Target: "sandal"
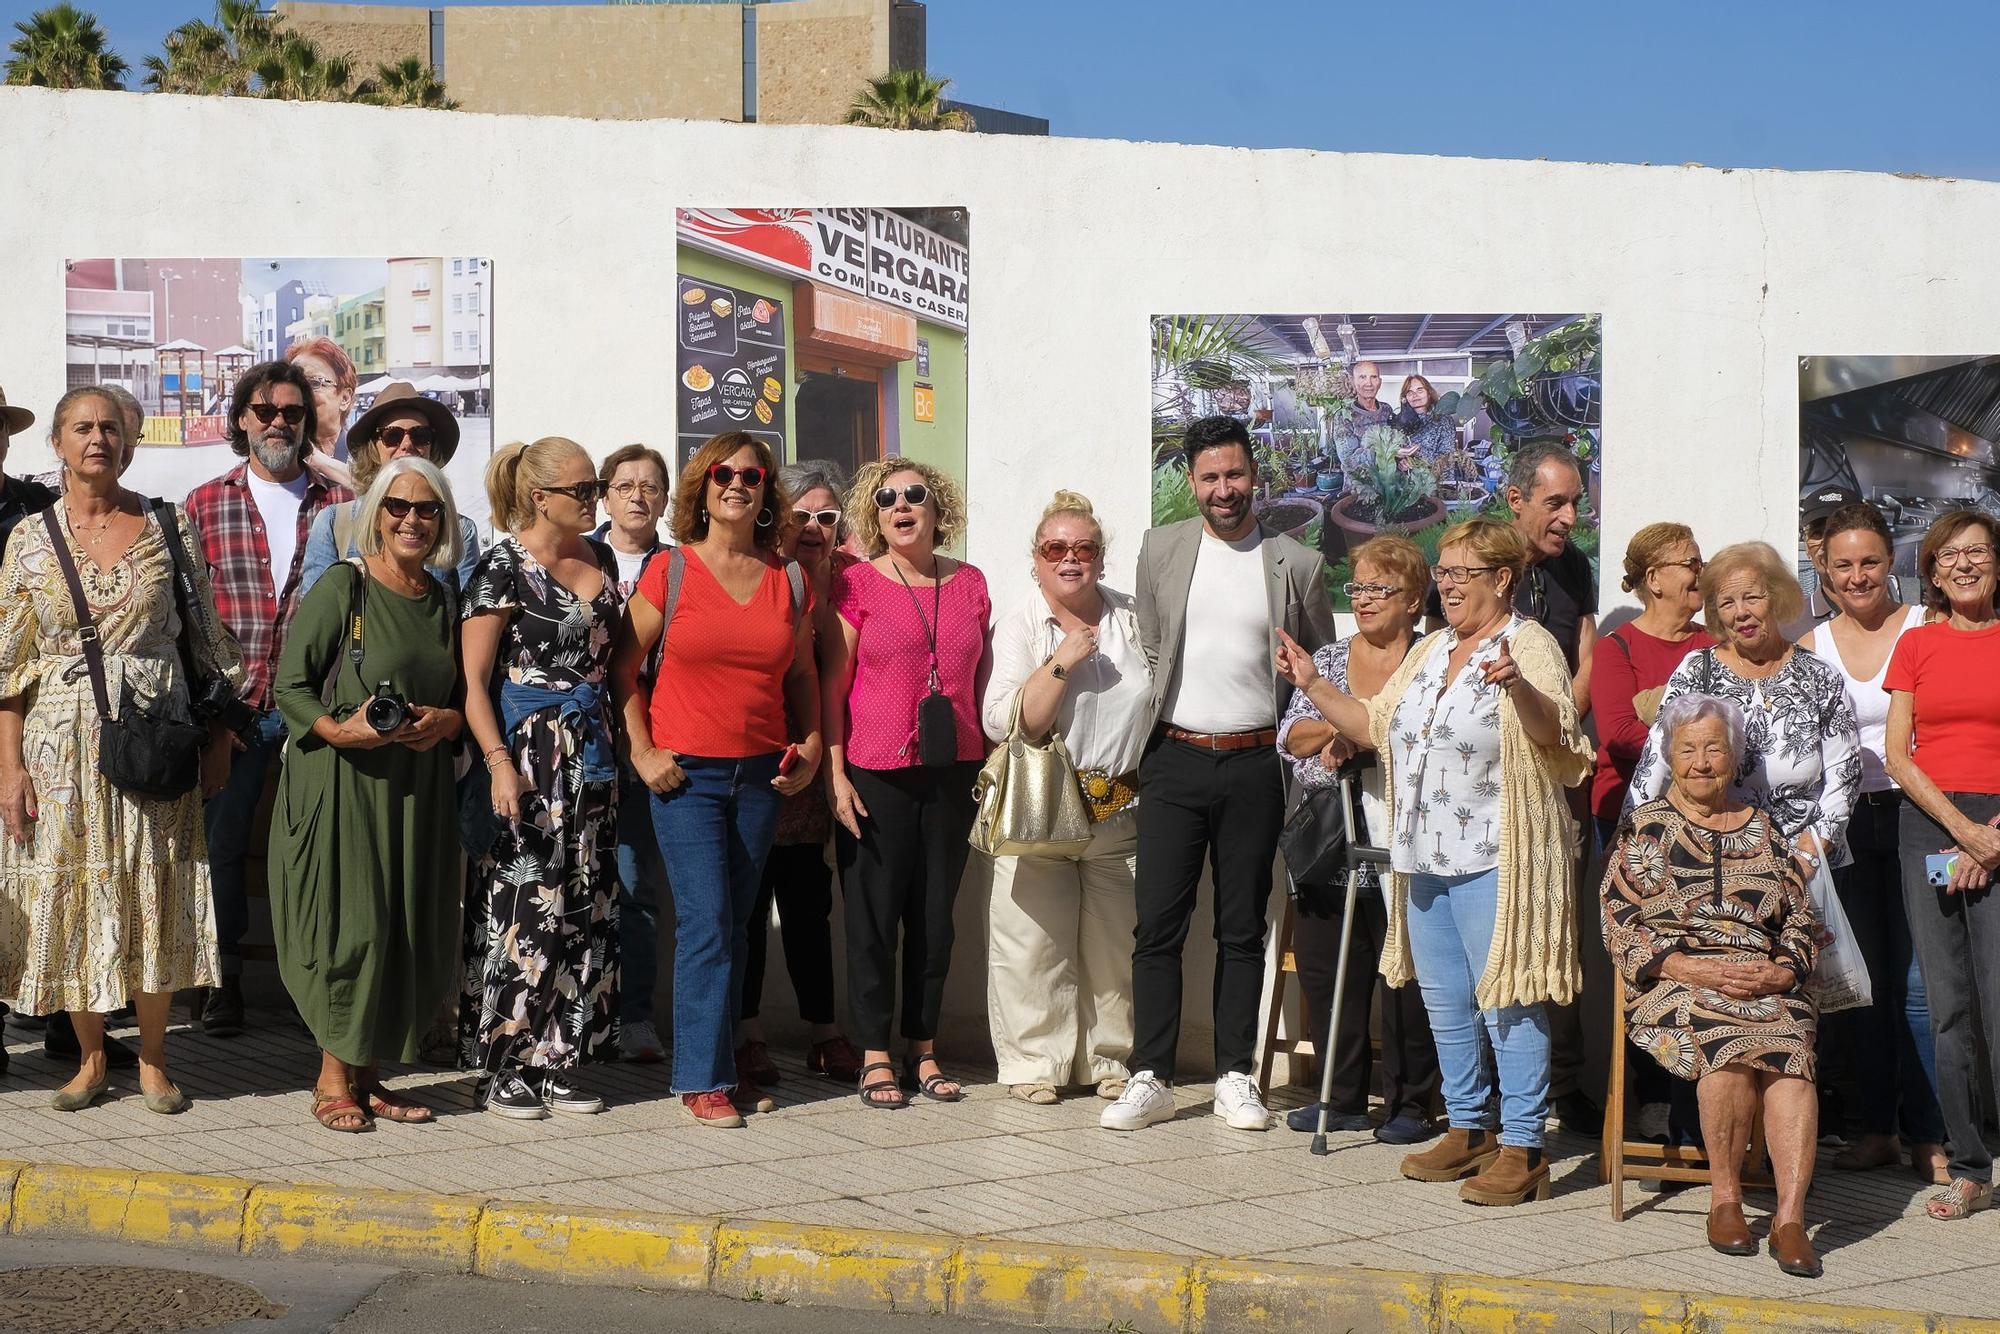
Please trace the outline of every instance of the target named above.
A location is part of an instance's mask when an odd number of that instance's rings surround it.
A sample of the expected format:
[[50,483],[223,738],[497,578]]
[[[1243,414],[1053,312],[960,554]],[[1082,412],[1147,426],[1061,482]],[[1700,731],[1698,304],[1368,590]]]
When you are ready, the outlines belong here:
[[[330,1094],[314,1089],[312,1117],[325,1128],[338,1133],[369,1133],[375,1128],[368,1112],[355,1101],[351,1094]],[[335,1123],[347,1119],[359,1120],[359,1124],[343,1125]]]
[[1947,1221],[1962,1220],[1974,1213],[1993,1207],[1994,1189],[1990,1183],[1980,1183],[1968,1179],[1958,1178],[1926,1200],[1926,1213],[1932,1218]]
[[1010,1096],[1035,1105],[1051,1105],[1058,1102],[1058,1095],[1054,1086],[1046,1081],[1009,1085]]
[[394,1093],[379,1085],[364,1090],[369,1111],[373,1116],[401,1124],[421,1125],[435,1122],[435,1111],[428,1106]]
[[1911,1148],[1910,1167],[1919,1180],[1936,1185],[1948,1185],[1951,1180],[1948,1169],[1949,1155],[1941,1144],[1920,1145]]
[[[888,1062],[875,1062],[862,1066],[859,1077],[858,1096],[865,1106],[875,1109],[888,1110],[902,1109],[908,1105],[907,1099],[894,1077],[894,1066]],[[887,1081],[867,1082],[868,1074],[875,1071],[888,1071],[892,1078]],[[877,1095],[892,1094],[894,1100]]]
[[913,1058],[906,1058],[902,1088],[908,1091],[917,1092],[929,1100],[942,1103],[958,1103],[965,1097],[962,1086],[949,1093],[937,1092],[939,1085],[958,1084],[956,1080],[944,1075],[940,1064],[937,1072],[926,1078],[919,1078],[917,1071],[925,1061],[938,1065],[935,1053],[927,1053]]

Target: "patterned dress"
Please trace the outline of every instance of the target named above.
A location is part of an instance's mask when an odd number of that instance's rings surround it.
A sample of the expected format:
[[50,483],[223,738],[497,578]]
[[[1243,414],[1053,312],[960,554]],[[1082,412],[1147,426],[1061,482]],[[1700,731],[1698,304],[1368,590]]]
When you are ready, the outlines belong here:
[[[45,523],[34,515],[13,530],[0,569],[0,699],[26,698],[22,754],[40,806],[28,845],[0,836],[0,990],[25,1013],[115,1010],[139,994],[216,984],[219,967],[199,789],[165,802],[134,796],[115,788],[97,772],[100,720],[81,650],[77,617]],[[61,506],[54,510],[74,558],[101,639],[110,705],[115,713],[127,684],[141,703],[188,694],[175,644],[181,626],[173,588],[173,562],[162,530],[149,512],[141,532],[118,563],[102,571],[71,532]],[[184,552],[204,612],[189,632],[196,664],[241,686],[245,673],[238,645],[216,618],[198,533],[183,512],[180,521]]]
[[1455,876],[1485,872],[1499,863],[1501,804],[1501,689],[1484,681],[1483,668],[1497,656],[1501,640],[1516,633],[1524,622],[1515,614],[1504,627],[1478,644],[1454,677],[1446,680],[1449,658],[1459,643],[1455,630],[1441,632],[1395,707],[1390,738],[1397,793],[1391,869],[1406,874]]
[[[507,740],[514,764],[529,781],[519,818],[472,867],[465,909],[459,1043],[462,1068],[493,1072],[514,1067],[559,1070],[612,1056],[617,1032],[618,919],[615,847],[619,787],[615,776],[595,781],[584,776],[585,724],[579,716],[549,707],[529,715]],[[465,597],[464,617],[497,612],[506,617],[492,686],[497,702],[503,682],[566,693],[584,685],[599,693],[598,716],[609,719],[608,664],[623,606],[614,558],[592,542],[605,578],[590,602],[579,600],[512,537],[503,537],[480,558]]]
[[1601,902],[1606,946],[1623,977],[1630,1037],[1671,1074],[1692,1081],[1721,1066],[1736,1065],[1777,1074],[1814,1078],[1817,1007],[1800,984],[1782,993],[1743,1000],[1659,976],[1659,964],[1672,952],[1725,960],[1774,962],[1791,967],[1802,983],[1814,966],[1819,925],[1805,881],[1788,844],[1759,810],[1736,832],[1717,833],[1697,825],[1665,798],[1645,803],[1628,814],[1608,855]]

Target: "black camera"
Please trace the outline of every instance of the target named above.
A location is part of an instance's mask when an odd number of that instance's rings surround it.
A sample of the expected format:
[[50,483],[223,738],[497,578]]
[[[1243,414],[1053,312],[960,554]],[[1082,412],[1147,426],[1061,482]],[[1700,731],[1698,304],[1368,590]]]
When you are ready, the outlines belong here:
[[366,706],[364,718],[378,734],[387,735],[396,731],[411,719],[410,704],[384,680],[378,687]]
[[251,741],[260,717],[259,712],[240,698],[226,678],[218,675],[209,677],[201,683],[199,693],[191,702],[191,712],[198,722],[219,724],[246,742]]

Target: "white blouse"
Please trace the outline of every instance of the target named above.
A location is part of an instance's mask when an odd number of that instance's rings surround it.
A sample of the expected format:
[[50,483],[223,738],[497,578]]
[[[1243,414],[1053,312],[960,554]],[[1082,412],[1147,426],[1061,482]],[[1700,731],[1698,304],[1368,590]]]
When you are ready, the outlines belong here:
[[[1136,614],[1130,596],[1099,584],[1106,609],[1098,627],[1098,651],[1070,670],[1053,729],[1061,734],[1078,770],[1096,769],[1117,777],[1136,771],[1151,731],[1151,673],[1141,649]],[[1038,587],[1018,607],[995,623],[992,644],[993,661],[982,709],[983,730],[997,743],[1008,735],[1016,692],[1052,654],[1065,635]]]
[[1396,828],[1391,850],[1392,868],[1399,873],[1454,876],[1486,872],[1498,864],[1501,785],[1498,774],[1501,757],[1500,688],[1484,681],[1482,667],[1497,656],[1499,642],[1523,623],[1512,615],[1502,629],[1480,643],[1454,678],[1445,680],[1449,656],[1459,642],[1455,630],[1440,635],[1396,706],[1390,726],[1396,788]]

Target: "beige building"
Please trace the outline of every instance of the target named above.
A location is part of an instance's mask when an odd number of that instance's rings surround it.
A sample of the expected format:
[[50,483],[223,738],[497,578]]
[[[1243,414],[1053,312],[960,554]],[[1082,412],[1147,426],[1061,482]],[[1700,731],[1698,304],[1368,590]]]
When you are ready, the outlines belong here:
[[[414,55],[438,72],[463,110],[623,119],[678,118],[773,123],[838,123],[867,80],[897,69],[926,66],[926,9],[914,0],[755,0],[740,4],[667,0],[625,4],[427,7],[281,0],[274,9],[290,25],[365,72]],[[983,131],[1046,134],[1047,121],[967,105]]]

